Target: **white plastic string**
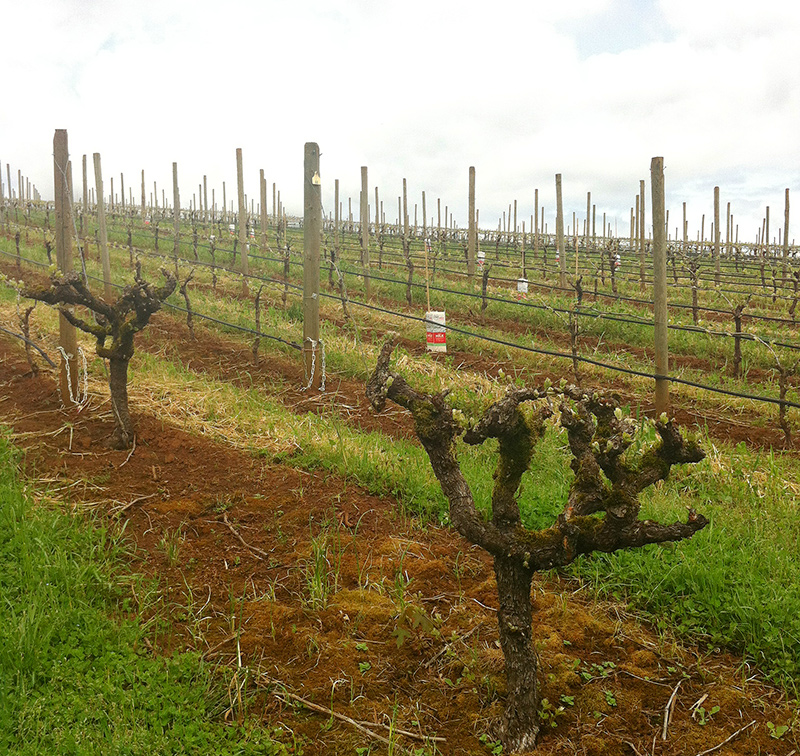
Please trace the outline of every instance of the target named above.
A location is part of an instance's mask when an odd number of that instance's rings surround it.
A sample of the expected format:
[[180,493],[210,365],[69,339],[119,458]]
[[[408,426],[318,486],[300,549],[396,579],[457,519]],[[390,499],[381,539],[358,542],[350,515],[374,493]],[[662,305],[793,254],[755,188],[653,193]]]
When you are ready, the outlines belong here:
[[305,340],[311,343],[311,367],[309,381],[305,388],[306,391],[311,388],[313,383],[316,369],[316,355],[317,347],[319,344],[321,356],[321,381],[319,391],[325,391],[326,371],[326,359],[324,343],[322,339],[316,341],[308,336]]
[[[67,383],[69,394],[69,399],[71,403],[81,407],[85,405],[88,399],[88,373],[86,356],[84,350],[78,346],[78,352],[81,358],[81,363],[83,371],[83,391],[78,387],[77,397],[73,394],[70,370],[70,360],[74,356],[69,354],[59,345],[57,348],[61,355],[65,366]],[[80,367],[78,370],[78,384],[80,384]],[[64,403],[64,399],[62,395],[62,403]]]

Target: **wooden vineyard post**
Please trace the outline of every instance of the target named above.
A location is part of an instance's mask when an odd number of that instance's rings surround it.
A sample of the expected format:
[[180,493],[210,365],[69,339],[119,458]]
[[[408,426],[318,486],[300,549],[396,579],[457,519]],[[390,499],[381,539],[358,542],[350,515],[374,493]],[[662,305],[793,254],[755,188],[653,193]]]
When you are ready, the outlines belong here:
[[[7,214],[6,203],[4,193],[4,187],[2,177],[2,162],[0,162],[0,226],[2,225],[4,217],[7,220]],[[9,192],[10,194],[10,187],[8,187]]]
[[721,278],[720,257],[720,190],[719,186],[714,186],[714,231],[713,254],[715,269],[715,286],[719,287]]
[[339,179],[335,179],[334,186],[334,243],[331,252],[331,276],[329,280],[333,287],[333,276],[334,267],[339,264],[340,240],[340,229],[341,215],[339,199]]
[[109,256],[104,194],[100,153],[94,153],[93,158],[97,199],[97,214],[100,254],[103,272],[104,296],[107,302],[113,302],[113,290],[111,282],[110,260]]
[[559,286],[565,289],[567,285],[566,268],[566,259],[564,245],[564,225],[563,214],[562,191],[562,175],[557,173],[555,177],[556,187],[556,252],[559,263]]
[[685,256],[688,250],[688,224],[686,212],[686,204],[685,200],[682,204],[682,213],[683,211],[682,220],[683,225],[682,232],[682,251]]
[[[589,190],[587,193],[586,222],[584,232],[584,254],[587,261],[586,265],[591,266],[590,243],[590,229],[591,207],[591,193]],[[576,279],[577,277],[577,270],[576,272]]]
[[[68,147],[68,135],[66,129],[56,129],[53,143],[54,165],[55,223],[55,236],[57,263],[59,270],[65,275],[72,271],[72,235],[67,175],[67,166],[69,158]],[[62,358],[59,376],[59,384],[63,404],[77,403],[78,389],[77,336],[76,328],[68,322],[64,316],[59,314],[59,344],[62,351]]]
[[247,278],[249,271],[248,265],[247,244],[247,213],[244,190],[242,148],[236,148],[237,174],[238,212],[237,220],[238,234],[238,241],[240,249],[240,271],[243,277],[242,282],[242,288],[243,296],[247,297],[249,292]]
[[380,215],[382,208],[382,203],[379,202],[379,191],[377,185],[375,188],[375,235],[378,248],[378,267],[382,270],[382,247],[383,243],[381,235],[381,220]]
[[369,238],[368,175],[368,170],[367,166],[361,166],[361,173],[360,215],[361,235],[361,241],[362,263],[364,270],[364,292],[365,300],[368,301],[370,297],[370,280],[369,273],[370,261]]
[[267,183],[264,174],[264,170],[260,168],[260,199],[261,249],[262,255],[266,257],[268,248],[267,229],[267,219],[268,215],[267,204]]
[[640,196],[639,209],[640,215],[638,221],[639,238],[638,242],[639,246],[640,272],[640,291],[646,291],[646,249],[645,240],[646,236],[645,221],[645,181],[640,179]]
[[474,166],[470,166],[469,171],[468,200],[468,243],[467,270],[468,276],[472,277],[475,275],[477,236],[475,220],[475,181],[476,175]]
[[304,227],[303,306],[304,325],[303,334],[303,354],[307,387],[318,389],[322,386],[323,372],[323,353],[319,343],[319,291],[320,269],[321,227],[321,181],[319,171],[319,149],[317,143],[307,142],[304,148]]
[[87,168],[87,157],[84,153],[82,157],[82,174],[83,184],[82,203],[80,221],[80,236],[83,240],[83,247],[85,251],[87,248],[86,242],[88,237],[87,214],[88,208],[88,191]]
[[145,178],[145,173],[143,168],[141,171],[141,221],[144,225],[147,215],[146,197]]
[[654,316],[655,336],[655,365],[656,369],[655,390],[655,408],[657,415],[669,410],[668,349],[667,279],[666,256],[665,201],[664,188],[663,157],[653,157],[651,163],[651,184],[653,223]]
[[174,247],[173,251],[175,262],[175,270],[176,278],[178,278],[178,265],[179,251],[180,229],[180,201],[178,179],[178,174],[177,163],[173,161],[173,219]]
[[789,229],[790,207],[790,192],[789,188],[785,188],[785,195],[784,226],[782,255],[783,259],[782,273],[784,281],[784,287],[786,284],[788,269],[789,243]]
[[534,192],[534,199],[533,230],[534,235],[533,246],[533,263],[535,266],[539,245],[539,205],[538,188],[536,188]]
[[763,242],[763,252],[761,268],[762,287],[766,288],[766,285],[764,271],[765,265],[769,260],[771,254],[769,241],[770,239],[770,209],[768,205],[765,209],[764,230],[762,242]]

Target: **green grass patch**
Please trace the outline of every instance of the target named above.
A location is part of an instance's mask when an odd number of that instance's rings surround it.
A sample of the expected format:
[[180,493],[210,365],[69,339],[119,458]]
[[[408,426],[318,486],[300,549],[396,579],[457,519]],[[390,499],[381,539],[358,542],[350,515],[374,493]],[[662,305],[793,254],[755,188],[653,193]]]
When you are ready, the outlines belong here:
[[17,457],[4,435],[0,433],[0,668],[0,752],[11,754],[204,754],[278,754],[287,752],[269,730],[254,725],[228,726],[221,721],[226,699],[212,668],[194,654],[181,653],[156,659],[144,651],[147,628],[136,619],[128,619],[127,581],[131,579],[121,568],[121,543],[99,524],[34,505],[16,477]]
[[675,471],[667,483],[648,493],[642,516],[667,522],[685,518],[687,506],[692,506],[710,518],[710,525],[688,541],[611,554],[596,554],[575,564],[573,573],[592,584],[602,596],[624,599],[649,615],[658,626],[698,640],[710,649],[718,647],[740,651],[776,681],[796,690],[800,675],[800,555],[797,548],[800,537],[800,478],[795,457],[750,451],[743,445],[711,450],[708,461]]

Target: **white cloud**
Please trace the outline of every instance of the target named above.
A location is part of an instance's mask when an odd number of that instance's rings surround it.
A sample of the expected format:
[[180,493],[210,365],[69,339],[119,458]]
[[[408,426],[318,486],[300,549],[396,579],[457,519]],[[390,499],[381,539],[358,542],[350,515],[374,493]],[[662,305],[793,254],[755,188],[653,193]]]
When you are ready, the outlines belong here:
[[719,184],[750,235],[759,224],[764,205],[782,206],[784,186],[800,189],[800,90],[795,73],[800,69],[800,6],[769,0],[757,4],[706,0],[584,0],[569,2],[497,0],[487,8],[450,1],[321,0],[208,2],[47,0],[37,3],[16,3],[4,10],[4,60],[10,61],[0,116],[0,160],[24,171],[47,196],[52,179],[51,146],[54,128],[68,128],[73,156],[101,152],[106,175],[124,174],[136,193],[142,168],[148,186],[171,187],[171,162],[178,161],[182,196],[189,199],[205,174],[219,196],[223,180],[233,197],[236,147],[243,147],[248,195],[258,197],[258,168],[264,168],[269,183],[276,182],[289,209],[300,212],[303,142],[318,141],[322,152],[323,200],[332,210],[334,178],[340,178],[342,198],[358,198],[361,165],[367,165],[392,220],[404,176],[417,203],[424,189],[430,208],[439,196],[465,224],[468,166],[476,165],[480,218],[490,226],[515,198],[522,218],[530,215],[535,187],[544,203],[554,202],[554,173],[563,173],[566,205],[584,214],[587,190],[599,209],[625,223],[641,178],[648,178],[651,156],[664,155],[673,217],[686,199],[692,219],[710,211],[713,186]]

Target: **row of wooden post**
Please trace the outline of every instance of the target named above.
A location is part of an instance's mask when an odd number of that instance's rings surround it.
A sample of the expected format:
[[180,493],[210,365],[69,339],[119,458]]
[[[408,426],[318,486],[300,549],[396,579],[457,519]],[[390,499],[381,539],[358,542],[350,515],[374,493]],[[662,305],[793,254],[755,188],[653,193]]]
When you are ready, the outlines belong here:
[[[319,175],[319,147],[314,143],[306,143],[304,160],[304,337],[303,349],[307,376],[311,386],[319,386],[322,371],[314,362],[319,343],[319,276],[322,223],[321,181]],[[654,319],[656,331],[656,408],[660,413],[668,404],[668,360],[666,318],[666,219],[664,205],[663,158],[654,158],[651,167],[653,218]],[[66,130],[56,130],[54,141],[54,180],[56,203],[56,252],[59,269],[65,273],[72,270],[72,193]],[[93,155],[97,197],[98,231],[104,282],[104,296],[113,298],[108,250],[103,183],[100,154]],[[62,397],[75,396],[77,392],[76,352],[77,342],[74,329],[62,316],[60,325],[61,345],[68,357],[61,371]],[[245,224],[240,220],[248,216],[244,192],[242,150],[236,149],[239,217],[238,236],[244,296],[248,294],[248,243]],[[361,170],[361,245],[365,293],[369,296],[370,249],[369,244],[368,174],[365,165]],[[467,273],[474,277],[477,257],[477,212],[475,206],[475,166],[469,168],[469,217],[467,255]],[[560,285],[566,289],[567,280],[561,174],[556,174],[556,240]],[[641,180],[632,219],[632,228],[638,243],[642,280],[644,284],[645,255],[644,180]],[[177,163],[173,163],[173,215],[176,265],[180,232],[180,203]],[[720,275],[719,259],[720,237],[719,187],[714,188],[714,246],[715,276],[718,284]],[[260,173],[260,188],[262,236],[266,234],[266,185],[263,169]],[[405,179],[400,214],[403,225],[404,246],[408,244],[408,215],[406,185]],[[789,189],[786,189],[784,256],[788,256]],[[588,236],[591,193],[587,197],[586,231]],[[538,189],[535,198],[536,235],[538,235]],[[336,185],[336,232],[338,237],[338,179]],[[84,207],[86,203],[86,162],[84,157]],[[425,201],[423,194],[423,223],[427,223]],[[516,230],[516,207],[514,207],[514,226]],[[577,223],[573,225],[577,237]]]

